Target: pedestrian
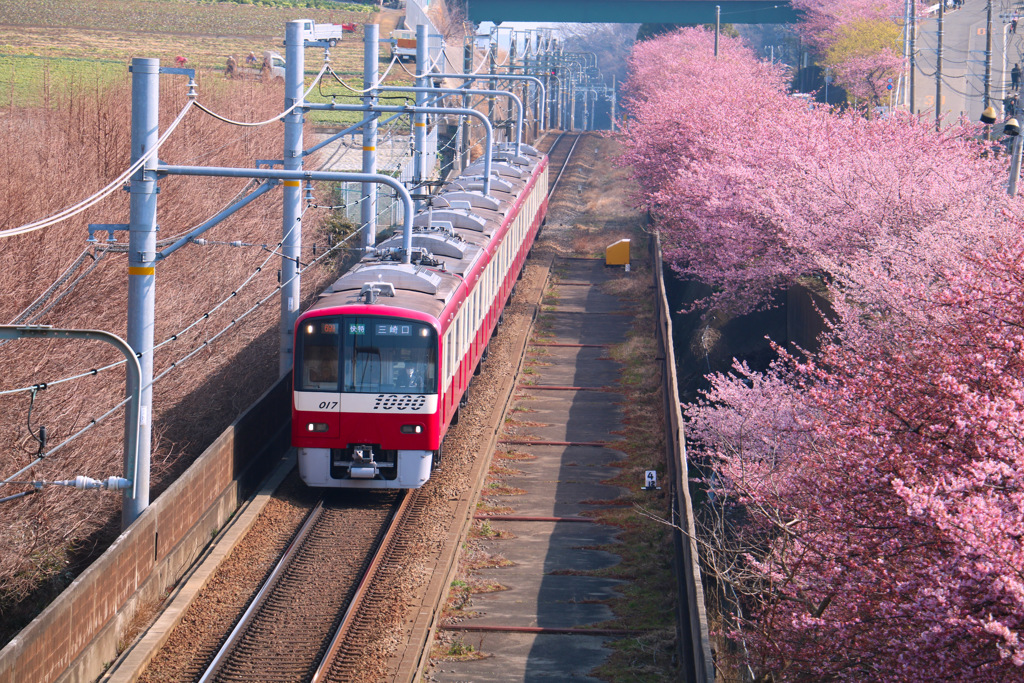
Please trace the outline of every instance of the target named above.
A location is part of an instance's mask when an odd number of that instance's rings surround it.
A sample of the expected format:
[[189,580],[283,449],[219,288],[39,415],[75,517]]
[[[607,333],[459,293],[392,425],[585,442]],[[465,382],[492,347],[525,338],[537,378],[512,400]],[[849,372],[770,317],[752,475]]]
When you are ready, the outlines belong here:
[[235,59],[232,55],[228,55],[226,63],[225,76],[230,79],[235,78],[237,74],[236,70],[237,64]]
[[1016,112],[1016,98],[1012,94],[1008,94],[1003,101],[1004,111],[1006,117],[1014,117]]
[[176,63],[178,67],[182,67],[186,64],[188,60],[183,56],[182,55],[178,55],[175,59],[175,63]]
[[247,66],[251,66],[252,67],[256,66],[259,60],[253,51],[250,51],[249,55],[246,58],[246,62]]
[[1015,90],[1019,89],[1021,77],[1021,69],[1019,63],[1015,63],[1013,68],[1011,70],[1011,88]]
[[1018,19],[1017,18],[1013,18],[1010,23],[1010,31],[1009,31],[1011,34],[1015,34],[1018,21]]

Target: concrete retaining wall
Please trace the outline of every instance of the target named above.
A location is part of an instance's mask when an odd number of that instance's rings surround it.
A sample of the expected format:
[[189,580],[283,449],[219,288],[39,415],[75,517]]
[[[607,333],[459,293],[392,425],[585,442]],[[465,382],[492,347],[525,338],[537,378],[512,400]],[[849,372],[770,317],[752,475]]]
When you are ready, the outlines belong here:
[[179,579],[258,482],[266,463],[287,451],[289,439],[290,376],[281,380],[227,429],[170,488],[160,495],[96,562],[81,574],[67,589],[0,652],[0,683],[34,683],[94,681],[134,634]]
[[665,399],[666,431],[666,457],[668,465],[668,475],[672,486],[674,538],[679,599],[677,605],[677,623],[681,661],[686,680],[701,683],[713,683],[715,679],[696,539],[695,524],[690,494],[684,426],[679,399],[671,317],[665,287],[660,241],[655,233],[651,241],[652,263],[657,289],[657,333],[660,350],[665,362],[663,374],[663,391]]

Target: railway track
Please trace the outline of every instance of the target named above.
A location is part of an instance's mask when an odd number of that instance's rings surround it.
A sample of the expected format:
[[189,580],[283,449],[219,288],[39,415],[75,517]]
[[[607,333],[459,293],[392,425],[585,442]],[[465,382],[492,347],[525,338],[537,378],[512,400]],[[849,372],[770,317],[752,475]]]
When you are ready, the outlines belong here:
[[547,151],[549,158],[549,169],[558,169],[549,183],[548,197],[552,196],[565,171],[579,141],[583,137],[582,133],[561,132],[553,141]]
[[[143,680],[256,681],[357,681],[377,679],[389,655],[388,645],[382,643],[382,635],[394,627],[396,610],[405,610],[412,595],[395,591],[396,578],[410,573],[412,567],[437,562],[439,518],[451,523],[453,486],[462,487],[466,465],[460,466],[460,450],[478,451],[479,441],[464,444],[466,427],[458,429],[445,440],[445,451],[453,454],[425,488],[410,492],[332,492],[309,516],[260,590],[240,588],[229,578],[228,590],[247,590],[256,595],[234,629],[226,625],[219,637],[185,628],[181,636],[193,653],[180,655],[189,665],[162,664],[162,674],[153,669]],[[547,145],[553,179],[549,196],[563,174],[582,135],[564,132]],[[195,641],[213,637],[206,655]],[[488,365],[513,362],[493,353]],[[227,598],[210,597],[215,606]]]
[[339,646],[351,626],[351,615],[355,614],[380,564],[375,558],[386,552],[409,508],[411,496],[403,492],[354,495],[329,494],[315,507],[249,607],[199,680],[203,682],[329,680],[316,675],[330,668],[330,662],[345,650]]

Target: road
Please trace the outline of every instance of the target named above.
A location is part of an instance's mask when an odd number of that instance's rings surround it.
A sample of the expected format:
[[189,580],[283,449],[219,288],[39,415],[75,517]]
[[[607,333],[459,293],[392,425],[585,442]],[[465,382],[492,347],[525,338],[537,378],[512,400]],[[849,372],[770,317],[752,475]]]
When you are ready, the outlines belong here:
[[[987,0],[967,0],[964,6],[955,10],[947,10],[944,17],[941,98],[940,108],[948,121],[963,115],[977,122],[984,107],[984,96]],[[1003,98],[1010,92],[1010,71],[1014,63],[1024,61],[1024,25],[1020,26],[1017,34],[1010,33],[1010,19],[1015,11],[1020,11],[1024,22],[1022,3],[1011,0],[992,0],[992,49],[991,102],[1001,114]],[[923,113],[935,112],[936,91],[937,9],[919,24],[917,44],[917,69],[914,110]]]

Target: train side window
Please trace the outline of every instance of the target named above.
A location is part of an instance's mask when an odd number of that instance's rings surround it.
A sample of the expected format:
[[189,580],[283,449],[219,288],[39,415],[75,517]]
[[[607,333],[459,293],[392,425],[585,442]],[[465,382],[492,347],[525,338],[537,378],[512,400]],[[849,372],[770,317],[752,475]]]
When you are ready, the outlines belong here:
[[456,318],[455,325],[455,339],[456,355],[454,361],[455,365],[458,365],[463,355],[461,331],[462,323],[462,315],[460,311]]
[[451,379],[453,373],[452,350],[452,333],[450,328],[445,337],[445,382]]

